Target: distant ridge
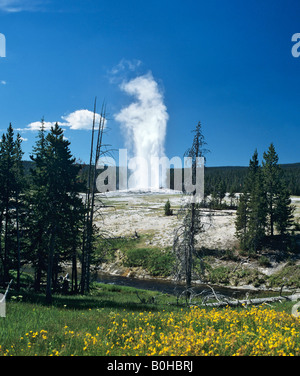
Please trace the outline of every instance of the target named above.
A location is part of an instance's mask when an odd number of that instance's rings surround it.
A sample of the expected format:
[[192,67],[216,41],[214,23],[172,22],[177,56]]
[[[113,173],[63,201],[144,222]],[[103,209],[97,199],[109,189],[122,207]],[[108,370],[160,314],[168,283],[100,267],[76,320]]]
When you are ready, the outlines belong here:
[[[247,173],[248,167],[246,166],[221,166],[217,167],[205,167],[205,190],[206,194],[211,193],[216,185],[221,181],[225,183],[227,192],[240,192],[243,187],[245,177]],[[283,172],[283,175],[286,182],[286,185],[291,194],[299,196],[300,194],[300,163],[290,163],[286,164],[279,164]]]
[[[205,167],[205,193],[208,194],[212,193],[217,184],[222,180],[225,184],[227,192],[241,192],[248,167],[246,166],[214,166],[212,167]],[[282,169],[284,178],[286,181],[286,185],[292,195],[300,196],[300,162],[298,163],[279,164]],[[34,161],[23,161],[25,174],[29,176],[30,169],[34,167]],[[88,169],[86,164],[82,164],[83,168],[81,172],[81,179],[86,181]],[[170,174],[171,178],[171,189],[172,187],[172,176],[175,170],[171,168]],[[117,177],[118,175],[118,167],[117,169]]]
[[[215,166],[205,167],[209,169],[214,168],[235,169],[239,169],[248,168],[248,166],[233,166],[227,165],[229,166]],[[293,163],[279,164],[282,168],[289,167],[300,167],[300,162],[296,163]]]

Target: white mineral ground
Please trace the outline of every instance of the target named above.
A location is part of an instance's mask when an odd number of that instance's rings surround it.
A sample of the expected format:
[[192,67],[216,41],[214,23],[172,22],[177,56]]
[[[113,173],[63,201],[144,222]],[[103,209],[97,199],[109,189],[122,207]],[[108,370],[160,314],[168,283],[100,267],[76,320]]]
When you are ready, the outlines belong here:
[[[131,237],[137,235],[148,235],[145,240],[145,246],[165,248],[173,246],[174,232],[180,224],[180,220],[177,214],[183,202],[183,195],[177,192],[165,190],[159,191],[146,192],[136,191],[124,191],[108,192],[97,196],[97,203],[100,198],[107,206],[101,209],[101,217],[97,217],[97,225],[100,231],[103,230],[112,237]],[[235,235],[235,224],[236,212],[233,210],[224,210],[222,211],[212,211],[211,221],[205,232],[198,237],[198,246],[204,247],[214,250],[225,250],[233,249],[237,242]],[[257,265],[248,265],[256,268],[266,274],[271,274],[283,267],[285,263],[278,264],[274,263],[273,268],[264,268]],[[292,197],[292,203],[296,206],[295,217],[300,219],[300,197]],[[169,198],[174,215],[172,216],[165,216],[164,211],[164,205]],[[225,199],[229,202],[227,195]]]
[[[133,236],[135,231],[139,234],[147,234],[152,235],[151,244],[153,246],[163,247],[172,246],[173,241],[174,231],[180,224],[180,220],[177,215],[179,209],[184,200],[183,195],[166,190],[140,193],[142,192],[126,191],[109,192],[100,196],[105,204],[110,206],[101,209],[102,217],[98,218],[97,225],[110,233],[112,237],[127,236]],[[204,233],[199,236],[199,245],[213,249],[232,249],[236,243],[235,232],[235,222],[236,214],[234,210],[224,210],[222,211],[212,211],[211,224]],[[174,213],[174,216],[164,216],[164,206],[168,198]],[[292,201],[296,206],[295,216],[300,217],[300,197],[292,197]]]

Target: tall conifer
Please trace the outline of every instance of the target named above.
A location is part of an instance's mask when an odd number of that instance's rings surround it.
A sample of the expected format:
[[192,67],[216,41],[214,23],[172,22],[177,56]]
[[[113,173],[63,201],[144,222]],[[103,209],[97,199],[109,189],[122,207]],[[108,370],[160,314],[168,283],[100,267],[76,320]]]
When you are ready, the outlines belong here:
[[274,234],[275,215],[276,207],[276,196],[278,195],[280,187],[280,168],[278,164],[279,159],[277,154],[273,143],[271,143],[267,152],[264,152],[263,157],[264,159],[262,163],[263,170],[264,186],[265,191],[266,195],[266,201],[268,218],[267,227],[270,235],[273,236]]
[[81,186],[78,180],[78,174],[79,168],[76,164],[69,147],[70,142],[64,138],[63,131],[56,123],[45,138],[44,129],[41,130],[37,144],[34,150],[35,154],[32,158],[36,163],[36,169],[32,172],[36,187],[33,198],[33,202],[40,221],[40,230],[44,228],[38,241],[41,246],[40,251],[47,252],[47,261],[45,261],[43,253],[41,259],[47,266],[47,277],[46,298],[49,304],[52,300],[52,289],[56,287],[58,272],[58,268],[61,258],[72,243],[72,239],[70,235],[70,224],[78,230],[80,227],[80,217],[75,213],[81,213],[83,209],[82,201],[78,198]]
[[18,134],[16,141],[12,125],[10,124],[5,135],[3,134],[0,146],[0,177],[1,181],[0,188],[0,248],[1,270],[2,282],[7,282],[10,278],[10,270],[17,265],[18,275],[18,283],[19,281],[20,257],[19,239],[17,240],[19,233],[18,229],[19,221],[18,215],[19,211],[19,197],[23,188],[23,172],[21,162],[23,154],[21,148],[21,138]]
[[257,150],[256,149],[249,163],[248,172],[245,180],[245,184],[243,192],[241,196],[237,214],[236,226],[237,236],[240,240],[240,244],[244,250],[250,250],[256,252],[264,236],[266,221],[266,211],[265,194],[263,188],[263,182],[261,170],[259,163]]

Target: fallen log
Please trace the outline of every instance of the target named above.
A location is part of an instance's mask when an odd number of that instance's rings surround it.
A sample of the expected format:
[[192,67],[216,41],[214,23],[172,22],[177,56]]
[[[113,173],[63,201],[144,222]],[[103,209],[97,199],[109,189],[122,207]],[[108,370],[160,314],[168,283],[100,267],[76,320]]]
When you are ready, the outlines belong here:
[[289,301],[297,301],[300,297],[300,293],[296,294],[295,294],[287,296],[280,296],[272,297],[248,299],[237,300],[239,299],[232,300],[228,300],[220,301],[212,303],[203,303],[202,305],[210,307],[222,307],[231,306],[235,307],[239,306],[258,305],[266,303],[273,303],[278,301],[280,302],[284,300]]

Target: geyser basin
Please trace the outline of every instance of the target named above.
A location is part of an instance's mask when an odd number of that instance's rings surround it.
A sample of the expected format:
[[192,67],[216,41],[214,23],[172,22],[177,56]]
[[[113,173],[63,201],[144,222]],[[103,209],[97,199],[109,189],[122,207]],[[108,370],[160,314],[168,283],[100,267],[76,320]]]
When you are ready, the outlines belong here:
[[155,195],[159,194],[164,195],[176,195],[181,194],[184,192],[169,189],[165,188],[157,189],[146,188],[148,189],[135,189],[121,190],[105,192],[103,194],[107,197],[125,196],[144,195]]

